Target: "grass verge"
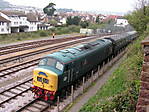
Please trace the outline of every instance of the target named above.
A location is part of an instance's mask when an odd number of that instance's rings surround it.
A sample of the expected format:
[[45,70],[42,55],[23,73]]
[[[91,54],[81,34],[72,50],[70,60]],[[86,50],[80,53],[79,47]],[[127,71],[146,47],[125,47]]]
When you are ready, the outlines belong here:
[[140,42],[149,34],[149,32],[146,32],[141,36],[132,44],[128,46],[128,50],[127,57],[122,63],[115,71],[110,77],[109,79],[102,88],[98,91],[96,95],[91,98],[90,99],[81,109],[80,112],[135,112],[135,109],[138,97],[140,84],[140,74],[142,66],[143,59],[142,50]]
[[57,35],[65,34],[78,33],[79,33],[80,29],[80,28],[81,27],[77,26],[71,25],[73,26],[63,27],[58,27],[47,30],[42,31],[40,30],[41,31],[32,32],[28,32],[16,33],[10,34],[0,35],[0,44],[5,44],[17,42],[28,40],[32,40],[45,37],[51,36],[53,32]]

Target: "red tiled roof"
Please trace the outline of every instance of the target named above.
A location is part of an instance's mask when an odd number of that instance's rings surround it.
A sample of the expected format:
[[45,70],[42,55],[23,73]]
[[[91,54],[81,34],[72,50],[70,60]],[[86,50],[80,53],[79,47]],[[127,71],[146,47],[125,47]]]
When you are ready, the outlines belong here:
[[113,19],[115,19],[121,16],[114,15],[110,15],[106,18]]

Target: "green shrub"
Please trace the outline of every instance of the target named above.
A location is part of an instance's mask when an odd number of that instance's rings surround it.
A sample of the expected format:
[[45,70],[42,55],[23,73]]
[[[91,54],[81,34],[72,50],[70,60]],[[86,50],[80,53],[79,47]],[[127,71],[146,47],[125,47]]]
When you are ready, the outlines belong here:
[[46,31],[39,31],[39,36],[44,37],[48,36],[48,32]]

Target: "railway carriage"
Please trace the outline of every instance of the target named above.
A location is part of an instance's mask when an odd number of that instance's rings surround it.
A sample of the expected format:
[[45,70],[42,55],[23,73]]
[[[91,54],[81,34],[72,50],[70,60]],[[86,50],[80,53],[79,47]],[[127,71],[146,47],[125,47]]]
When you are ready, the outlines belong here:
[[113,44],[113,50],[114,52],[112,53],[117,54],[118,51],[123,48],[127,46],[132,40],[132,35],[130,35],[134,33],[129,33],[131,34],[127,33],[121,33],[123,34],[119,34],[111,36],[105,39],[111,40]]
[[129,43],[136,38],[136,32],[127,32],[129,33],[124,33],[121,35],[111,36],[108,38],[96,40],[96,41],[70,48],[58,51],[48,55],[42,58],[39,63],[38,67],[34,69],[33,76],[33,82],[34,88],[33,86],[33,91],[37,97],[44,98],[46,101],[50,99],[50,100],[54,100],[55,96],[68,86],[75,82],[81,77],[90,71],[94,68],[112,55],[115,54]]
[[130,39],[130,43],[131,42],[137,38],[138,36],[137,32],[135,31],[130,31],[132,32],[127,32],[128,38]]

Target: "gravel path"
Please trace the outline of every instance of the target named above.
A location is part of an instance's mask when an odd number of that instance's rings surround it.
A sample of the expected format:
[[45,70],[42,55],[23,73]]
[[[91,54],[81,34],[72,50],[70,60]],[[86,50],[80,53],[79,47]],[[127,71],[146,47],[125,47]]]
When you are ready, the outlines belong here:
[[108,79],[109,77],[114,71],[121,63],[124,59],[126,57],[124,56],[119,60],[106,72],[96,81],[95,85],[88,89],[88,91],[81,96],[80,95],[79,99],[76,99],[76,101],[73,105],[69,110],[68,112],[78,112],[85,103],[87,103],[88,100],[97,93],[97,91],[101,90],[100,89]]

